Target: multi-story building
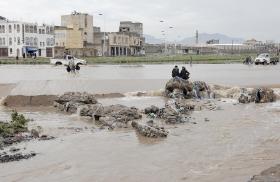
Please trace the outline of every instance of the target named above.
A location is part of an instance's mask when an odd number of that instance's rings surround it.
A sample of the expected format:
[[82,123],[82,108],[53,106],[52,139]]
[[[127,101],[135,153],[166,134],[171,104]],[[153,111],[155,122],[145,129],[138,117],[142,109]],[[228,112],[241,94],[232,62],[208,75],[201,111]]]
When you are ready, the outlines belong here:
[[94,43],[93,38],[93,16],[87,14],[79,13],[76,11],[69,15],[65,15],[61,16],[61,26],[56,26],[55,29],[55,45],[59,47],[65,47],[65,49],[72,49],[77,48],[77,49],[89,47],[92,47],[93,43]]
[[104,32],[95,32],[94,36],[95,38],[95,48],[97,52],[97,56],[102,56],[103,52],[105,56],[135,56],[140,55],[142,54],[142,50],[143,44],[139,35],[139,34],[132,33],[114,32],[106,32],[105,35],[105,45],[103,44],[104,42]]
[[[100,29],[96,28],[95,27],[94,38],[94,46],[96,50],[98,56],[104,55],[107,56],[135,56],[144,55],[145,53],[144,48],[144,44],[145,40],[143,36],[143,24],[141,23],[135,23],[128,21],[121,21],[120,24],[119,31],[117,32],[106,32],[104,37],[104,32],[100,32]],[[104,44],[104,40],[105,38],[105,42]]]
[[139,34],[142,38],[143,36],[143,24],[138,22],[134,22],[136,23],[129,21],[121,21],[120,24],[119,28],[119,32],[129,32]]
[[16,21],[10,21],[5,18],[1,17],[0,20],[0,57],[25,57],[35,55],[41,57],[53,57],[54,37],[54,26],[44,25],[40,26],[36,23],[31,23]]

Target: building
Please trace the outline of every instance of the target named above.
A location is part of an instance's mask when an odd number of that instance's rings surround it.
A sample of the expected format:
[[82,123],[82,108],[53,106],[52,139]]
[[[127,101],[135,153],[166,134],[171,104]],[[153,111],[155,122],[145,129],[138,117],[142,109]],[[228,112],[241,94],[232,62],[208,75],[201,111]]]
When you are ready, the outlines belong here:
[[4,17],[0,17],[0,57],[26,57],[35,55],[39,57],[53,57],[54,45],[54,27],[49,25],[44,25],[40,26],[36,23],[31,23],[16,21],[10,21]]
[[56,40],[55,45],[59,47],[65,47],[65,49],[78,48],[76,49],[83,48],[92,47],[94,42],[93,37],[94,28],[93,27],[93,16],[87,14],[81,13],[74,11],[72,14],[68,15],[62,15],[61,18],[61,26],[56,26],[55,29],[55,36]]
[[215,39],[211,39],[213,40],[209,40],[205,43],[208,44],[219,44],[219,40]]
[[143,24],[141,23],[135,23],[128,21],[122,21],[121,23],[120,21],[119,31],[117,32],[101,32],[99,27],[95,27],[94,30],[94,46],[96,51],[96,55],[99,56],[105,55],[106,56],[137,56],[144,55],[145,53],[144,48],[144,44],[145,40],[143,36]]
[[129,32],[139,34],[142,38],[143,36],[143,24],[138,22],[135,23],[130,21],[121,21],[120,24],[119,28],[119,32]]

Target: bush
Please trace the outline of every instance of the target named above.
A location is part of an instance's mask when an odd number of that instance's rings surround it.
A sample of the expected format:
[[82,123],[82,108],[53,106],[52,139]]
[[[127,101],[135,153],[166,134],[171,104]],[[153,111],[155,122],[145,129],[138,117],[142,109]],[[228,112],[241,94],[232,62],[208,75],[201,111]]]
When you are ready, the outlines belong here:
[[9,122],[0,122],[0,136],[5,137],[7,137],[16,134],[29,131],[28,130],[27,125],[29,121],[29,120],[25,118],[22,114],[18,114],[18,112],[14,111],[11,115],[11,121]]

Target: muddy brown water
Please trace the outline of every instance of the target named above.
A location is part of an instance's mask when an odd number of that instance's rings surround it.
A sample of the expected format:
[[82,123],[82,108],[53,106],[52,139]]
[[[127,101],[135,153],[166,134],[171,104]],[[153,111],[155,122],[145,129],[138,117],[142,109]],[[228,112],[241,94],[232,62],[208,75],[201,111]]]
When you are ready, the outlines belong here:
[[[0,164],[0,181],[41,182],[58,181],[62,182],[115,181],[125,182],[136,181],[182,181],[201,182],[224,181],[228,182],[247,181],[254,175],[259,173],[265,169],[280,163],[280,116],[280,103],[239,105],[233,100],[225,99],[221,101],[213,101],[222,109],[215,111],[196,111],[191,116],[191,121],[198,124],[188,123],[174,126],[170,125],[165,126],[170,133],[166,139],[156,140],[147,139],[140,136],[132,129],[128,129],[112,131],[100,130],[92,120],[58,112],[52,107],[17,108],[17,110],[33,120],[30,124],[30,128],[42,126],[42,133],[53,135],[56,139],[51,141],[22,143],[18,147],[27,149],[24,151],[35,151],[39,153],[36,157],[29,160],[4,164]],[[164,82],[169,79],[169,72],[173,65],[155,65],[133,66],[102,65],[98,66],[83,67],[79,75],[75,76],[67,75],[63,67],[37,66],[0,66],[0,82],[4,84],[16,84],[15,88],[11,93],[31,94],[71,90],[89,90],[93,92],[122,93],[141,91],[159,90],[164,86]],[[195,80],[204,80],[215,84],[236,85],[242,86],[249,85],[279,85],[277,75],[280,67],[249,67],[242,65],[195,65],[190,69]],[[123,104],[129,106],[135,106],[142,109],[152,104],[161,107],[166,103],[162,97],[136,97],[129,93],[126,97],[101,99],[98,100],[105,105],[116,104]],[[8,120],[12,108],[2,107],[0,109],[0,120]],[[6,74],[15,72],[14,78]],[[205,118],[209,118],[210,122],[205,122]],[[75,82],[76,86],[69,84]],[[247,77],[247,82],[243,80]]]

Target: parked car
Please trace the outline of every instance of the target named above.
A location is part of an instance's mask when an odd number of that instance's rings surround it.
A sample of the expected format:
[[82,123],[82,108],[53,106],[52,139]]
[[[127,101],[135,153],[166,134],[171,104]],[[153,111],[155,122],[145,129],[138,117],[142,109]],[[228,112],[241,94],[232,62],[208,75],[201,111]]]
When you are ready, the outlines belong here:
[[255,60],[255,64],[257,65],[262,64],[262,65],[269,64],[271,63],[270,56],[269,54],[265,53],[264,54],[260,54]]
[[70,61],[70,60],[74,60],[75,65],[85,65],[88,63],[84,60],[80,59],[74,57],[74,56],[71,55],[67,55],[63,58],[65,59],[51,59],[50,62],[51,64],[58,65],[68,65]]

